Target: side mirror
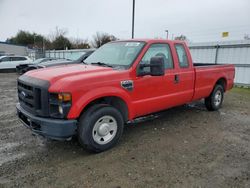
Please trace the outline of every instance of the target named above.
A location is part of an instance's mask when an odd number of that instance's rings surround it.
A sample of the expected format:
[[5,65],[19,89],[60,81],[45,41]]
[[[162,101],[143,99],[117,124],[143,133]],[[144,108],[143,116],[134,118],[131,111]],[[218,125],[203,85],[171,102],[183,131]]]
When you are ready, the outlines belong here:
[[139,67],[137,75],[140,76],[150,75],[153,76],[163,76],[165,73],[164,61],[163,57],[159,57],[155,56],[150,59],[150,64],[140,64]]
[[153,76],[163,76],[165,74],[164,59],[163,57],[159,57],[155,56],[156,57],[152,57],[150,60],[150,74]]

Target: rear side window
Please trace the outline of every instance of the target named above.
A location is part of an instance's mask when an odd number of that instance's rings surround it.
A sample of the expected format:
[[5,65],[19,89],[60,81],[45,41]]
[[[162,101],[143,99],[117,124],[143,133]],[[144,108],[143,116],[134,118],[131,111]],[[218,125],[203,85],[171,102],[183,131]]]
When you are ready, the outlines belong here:
[[175,48],[178,56],[179,65],[181,68],[185,68],[189,67],[188,59],[187,56],[184,46],[181,44],[175,44]]
[[12,57],[11,60],[14,61],[20,61],[20,58],[18,57]]
[[24,61],[28,59],[25,57],[19,57],[21,58],[19,59]]
[[12,61],[23,61],[27,59],[24,57],[12,57]]

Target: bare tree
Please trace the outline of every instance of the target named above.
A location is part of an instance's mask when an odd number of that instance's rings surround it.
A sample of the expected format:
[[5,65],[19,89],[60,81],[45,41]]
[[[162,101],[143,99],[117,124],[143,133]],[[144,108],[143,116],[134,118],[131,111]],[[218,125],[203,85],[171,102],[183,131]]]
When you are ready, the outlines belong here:
[[59,28],[57,25],[55,29],[55,30],[51,32],[48,36],[48,39],[49,37],[50,41],[53,41],[57,38],[62,36],[65,37],[65,36],[68,32],[69,31],[65,28]]
[[59,28],[60,27],[56,26],[55,30],[49,33],[48,38],[50,43],[49,45],[45,45],[50,49],[62,50],[65,49],[71,49],[72,47],[72,45],[70,41],[66,36],[66,35],[68,32],[69,31],[65,28]]
[[118,39],[115,36],[107,34],[108,33],[102,33],[98,32],[93,36],[93,40],[92,43],[91,43],[94,48],[98,48],[104,44],[110,42],[110,41],[114,41]]
[[244,36],[244,40],[250,40],[250,38],[249,34],[245,34]]
[[188,39],[185,35],[181,34],[180,36],[177,36],[173,39],[177,40],[188,41]]
[[86,49],[90,48],[90,43],[89,45],[88,39],[73,38],[71,39],[72,47],[72,48],[77,49]]

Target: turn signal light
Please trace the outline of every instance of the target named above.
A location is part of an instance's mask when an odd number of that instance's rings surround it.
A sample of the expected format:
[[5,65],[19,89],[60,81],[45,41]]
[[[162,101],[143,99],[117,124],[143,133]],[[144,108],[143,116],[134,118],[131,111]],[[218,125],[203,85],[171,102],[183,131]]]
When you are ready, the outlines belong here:
[[59,93],[58,96],[58,100],[65,102],[70,102],[71,100],[71,94],[67,93]]

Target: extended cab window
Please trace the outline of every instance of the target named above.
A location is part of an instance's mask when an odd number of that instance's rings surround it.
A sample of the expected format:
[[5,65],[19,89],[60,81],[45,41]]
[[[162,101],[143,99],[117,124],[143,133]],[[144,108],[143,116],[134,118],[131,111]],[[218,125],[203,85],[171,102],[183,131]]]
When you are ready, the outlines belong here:
[[181,68],[185,68],[189,67],[189,65],[186,52],[184,46],[181,44],[175,44],[175,48],[178,56],[179,65]]
[[141,61],[141,63],[148,64],[150,63],[150,59],[153,57],[157,56],[159,57],[163,57],[164,61],[165,69],[172,69],[173,67],[173,62],[171,52],[168,44],[152,44],[145,54],[144,55]]

